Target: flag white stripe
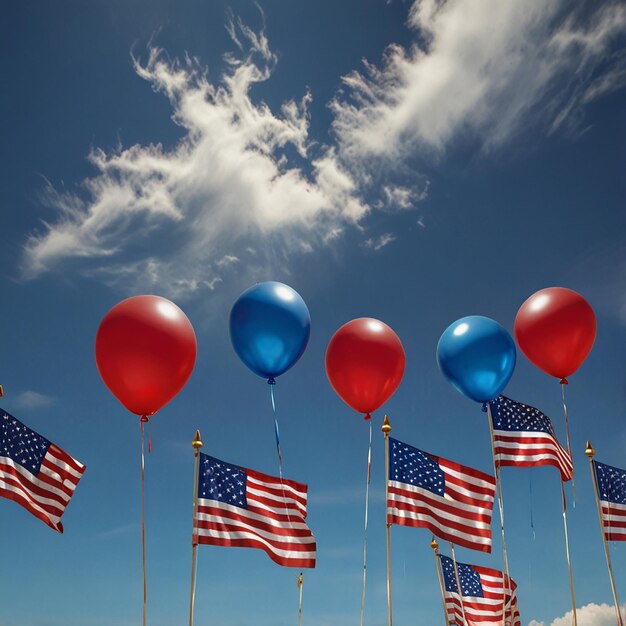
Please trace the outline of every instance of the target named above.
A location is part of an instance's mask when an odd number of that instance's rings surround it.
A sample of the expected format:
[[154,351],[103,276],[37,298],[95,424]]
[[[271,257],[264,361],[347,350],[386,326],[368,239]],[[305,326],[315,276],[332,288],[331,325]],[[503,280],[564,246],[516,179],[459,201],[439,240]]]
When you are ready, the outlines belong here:
[[17,486],[7,483],[0,479],[0,488],[10,491],[19,495],[26,499],[32,507],[39,511],[52,521],[55,525],[59,523],[60,517],[52,513],[47,509],[40,505],[35,501],[33,499],[31,494],[21,486]]
[[[427,489],[405,483],[389,480],[389,486],[409,493],[407,495],[401,496],[392,492],[389,493],[389,499],[412,504],[417,504],[423,499],[427,500],[434,506],[442,505],[449,508],[453,508],[460,516],[466,519],[475,519],[476,515],[481,515],[486,516],[490,519],[492,515],[492,507],[482,507],[466,504],[443,497],[433,493]],[[413,494],[420,496],[417,500]]]
[[279,484],[261,481],[261,480],[249,474],[248,477],[248,482],[257,486],[263,491],[263,488],[275,490],[279,489],[294,495],[294,499],[302,500],[306,505],[307,499],[307,492],[298,490],[285,481]]
[[[46,482],[39,479],[28,470],[18,463],[7,457],[0,457],[0,464],[7,465],[12,468],[28,483],[32,484],[33,486],[45,491],[66,503],[70,500],[71,496],[70,496],[60,489]],[[3,470],[0,470],[0,475],[4,475],[8,478],[11,476],[7,474],[4,474]]]
[[72,482],[72,484],[77,484],[82,476],[82,472],[78,472],[70,465],[61,458],[63,457],[58,457],[53,451],[49,449],[47,456],[48,461],[56,465],[76,479],[74,482],[70,478],[66,479]]
[[256,532],[235,531],[227,532],[199,528],[195,531],[199,536],[210,537],[220,539],[244,539],[257,541],[267,547],[273,553],[286,559],[314,559],[316,554],[315,551],[306,551],[298,552],[291,550],[283,550],[278,548],[270,541],[265,540]]
[[[304,537],[283,535],[272,533],[253,524],[246,523],[242,520],[226,519],[223,516],[199,513],[197,517],[199,521],[219,523],[226,523],[239,526],[242,531],[248,531],[256,533],[266,539],[285,543],[302,544],[316,543],[312,536]],[[293,524],[291,528],[307,529],[305,524]],[[208,531],[208,529],[199,528],[199,531]],[[237,531],[228,531],[232,533]]]
[[[285,520],[277,520],[270,517],[235,505],[231,505],[217,500],[198,498],[198,512],[200,513],[203,507],[217,508],[225,512],[224,519],[233,519],[230,514],[245,518],[252,522],[256,521],[279,528],[290,527],[299,528],[298,523],[303,529],[308,527],[296,510],[292,511],[293,517],[290,523]],[[284,514],[284,509],[278,513]]]
[[440,532],[448,534],[470,542],[482,545],[489,546],[491,545],[491,537],[483,537],[479,535],[466,533],[447,525],[427,514],[410,514],[403,510],[393,509],[393,514],[398,517],[408,519],[424,522],[427,522],[436,527]]
[[464,482],[485,489],[495,489],[495,481],[489,477],[492,480],[481,479],[469,474],[460,472],[456,469],[447,464],[445,459],[439,458],[439,464],[443,472],[447,475]]

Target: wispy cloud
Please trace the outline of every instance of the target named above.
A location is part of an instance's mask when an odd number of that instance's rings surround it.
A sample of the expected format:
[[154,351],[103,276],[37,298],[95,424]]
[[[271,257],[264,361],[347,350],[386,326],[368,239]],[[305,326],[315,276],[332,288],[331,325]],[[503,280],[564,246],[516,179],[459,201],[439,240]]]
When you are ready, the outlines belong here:
[[344,93],[331,103],[335,116],[334,126],[342,154],[351,158],[381,157],[396,161],[413,151],[439,156],[454,138],[471,135],[486,149],[501,145],[527,122],[543,121],[550,133],[566,125],[571,131],[579,127],[581,106],[624,84],[625,55],[608,55],[615,38],[623,35],[626,24],[626,6],[616,2],[571,4],[561,0],[477,0],[416,0],[410,8],[409,25],[416,31],[418,43],[409,49],[393,44],[388,47],[381,67],[366,61],[362,71],[354,71],[343,77]]
[[[169,150],[157,141],[108,151],[93,149],[88,158],[96,173],[76,191],[62,192],[47,182],[42,197],[55,216],[26,238],[21,266],[23,278],[34,278],[52,270],[79,273],[131,292],[154,290],[174,297],[216,290],[230,277],[245,272],[258,279],[278,259],[332,245],[350,228],[367,228],[366,218],[372,211],[411,210],[428,197],[429,181],[410,167],[415,155],[438,160],[457,137],[473,137],[483,150],[500,146],[526,125],[541,123],[546,132],[580,132],[583,107],[626,83],[626,54],[613,52],[613,43],[626,26],[626,6],[615,2],[570,4],[562,0],[417,0],[410,6],[408,21],[417,42],[409,50],[391,43],[380,66],[366,61],[364,69],[343,77],[343,91],[331,102],[334,136],[329,146],[316,142],[308,130],[312,94],[306,91],[275,110],[251,97],[253,85],[269,80],[278,60],[263,31],[257,33],[232,16],[226,25],[238,55],[225,54],[225,72],[214,81],[198,59],[170,60],[164,51],[151,47],[145,60],[133,58],[135,72],[171,103],[173,121],[182,129],[182,139]],[[397,237],[384,225],[381,232],[369,234],[364,247],[379,250]]]
[[377,251],[381,249],[396,240],[396,236],[391,233],[384,233],[378,237],[372,238],[368,238],[364,243],[365,246],[374,250]]
[[[614,626],[616,619],[616,614],[615,607],[604,604],[599,605],[592,603],[577,609],[577,618],[578,626]],[[550,626],[571,626],[574,612],[570,611],[563,616],[555,619],[550,623]],[[545,622],[531,620],[528,626],[546,626]],[[620,609],[623,618],[626,618],[626,605],[622,605]]]
[[[84,182],[84,194],[58,192],[49,184],[45,199],[57,212],[57,222],[44,224],[41,232],[31,234],[24,247],[23,274],[33,278],[72,259],[80,259],[83,271],[115,284],[158,286],[176,294],[216,287],[224,269],[238,261],[248,239],[274,237],[273,244],[301,250],[302,242],[322,244],[337,233],[342,224],[358,222],[370,209],[358,196],[356,183],[331,149],[317,146],[313,152],[308,135],[310,94],[284,103],[279,114],[262,102],[255,105],[249,94],[252,85],[269,79],[277,59],[263,33],[256,33],[240,22],[231,22],[228,29],[242,56],[225,55],[227,70],[217,84],[211,82],[197,58],[171,62],[162,51],[153,47],[145,64],[134,58],[135,72],[168,98],[173,109],[173,119],[186,133],[174,149],[166,150],[161,144],[139,145],[109,153],[96,149],[88,157],[98,174]],[[147,253],[157,247],[160,254]]]
[[45,408],[52,405],[54,402],[54,397],[32,390],[25,390],[12,399],[12,402],[18,409],[29,410]]
[[139,528],[139,524],[127,524],[125,525],[121,525],[98,533],[96,536],[97,539],[106,539],[135,532]]

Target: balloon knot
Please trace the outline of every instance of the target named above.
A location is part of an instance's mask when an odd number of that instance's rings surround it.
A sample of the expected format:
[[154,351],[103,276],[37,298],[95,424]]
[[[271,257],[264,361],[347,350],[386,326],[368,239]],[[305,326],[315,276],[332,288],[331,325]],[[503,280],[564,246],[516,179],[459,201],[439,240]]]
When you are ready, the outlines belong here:
[[276,385],[276,380],[272,377],[270,377],[267,382],[270,385]]
[[485,413],[488,411],[487,404],[488,403],[484,402],[482,404],[482,412],[486,412]]
[[567,379],[566,378],[562,378],[560,381],[560,384],[563,385],[567,385],[569,384]]
[[370,421],[372,418],[370,413],[368,413],[364,416],[364,420],[366,421]]
[[140,418],[140,423],[145,423],[149,422],[149,419],[147,415],[142,415]]

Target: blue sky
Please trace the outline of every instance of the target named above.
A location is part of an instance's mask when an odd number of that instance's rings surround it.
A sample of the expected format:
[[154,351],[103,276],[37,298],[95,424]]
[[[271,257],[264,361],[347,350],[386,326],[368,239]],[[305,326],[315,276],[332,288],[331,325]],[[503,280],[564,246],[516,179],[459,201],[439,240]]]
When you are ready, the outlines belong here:
[[[4,72],[0,106],[2,171],[0,180],[2,315],[0,319],[2,406],[88,465],[64,519],[65,535],[59,536],[12,502],[1,501],[0,626],[124,626],[140,622],[139,428],[98,379],[93,353],[96,328],[109,307],[130,294],[155,293],[171,298],[185,310],[197,332],[199,350],[196,368],[186,388],[148,424],[155,449],[147,462],[149,624],[167,626],[187,620],[194,430],[200,427],[208,454],[268,473],[277,472],[268,386],[239,363],[228,338],[228,312],[238,294],[259,279],[285,281],[303,296],[313,316],[311,341],[301,361],[277,383],[285,475],[310,484],[309,522],[318,539],[318,568],[305,573],[304,624],[331,626],[359,623],[367,425],[335,396],[324,374],[324,350],[334,330],[353,317],[373,316],[392,326],[406,347],[407,369],[400,389],[375,417],[377,431],[387,411],[397,439],[488,472],[491,466],[487,422],[479,406],[462,397],[440,376],[434,356],[439,334],[461,315],[487,314],[512,331],[515,312],[531,292],[556,284],[578,290],[591,302],[599,319],[596,346],[567,389],[576,468],[576,507],[568,512],[578,606],[601,605],[611,600],[584,446],[589,437],[603,462],[626,466],[624,339],[626,323],[624,197],[626,62],[624,46],[625,7],[611,2],[566,3],[543,0],[291,3],[123,1],[85,3],[70,1],[7,4],[0,34]],[[548,626],[570,609],[556,469],[504,470],[503,478],[509,558],[524,624]],[[297,620],[296,571],[280,568],[259,551],[200,547],[196,624],[285,626]],[[441,624],[441,605],[427,531],[393,528],[394,617],[397,623]],[[379,435],[374,443],[366,624],[386,625],[383,445]],[[506,394],[544,410],[564,438],[559,386],[521,357]],[[498,532],[492,557],[458,549],[459,560],[501,568]],[[626,554],[619,544],[612,549],[618,591],[626,601]],[[611,610],[591,607],[581,613],[589,626],[614,624]]]

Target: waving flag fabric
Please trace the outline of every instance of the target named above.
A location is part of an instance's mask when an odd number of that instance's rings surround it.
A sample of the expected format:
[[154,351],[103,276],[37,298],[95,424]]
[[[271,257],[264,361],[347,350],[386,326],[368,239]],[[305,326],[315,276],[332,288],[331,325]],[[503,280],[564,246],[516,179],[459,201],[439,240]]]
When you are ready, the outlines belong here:
[[198,544],[258,548],[264,550],[273,561],[284,566],[304,568],[315,568],[316,550],[315,538],[306,523],[307,485],[271,476],[230,464],[200,453],[197,510],[194,522],[194,542]]
[[[459,595],[453,560],[447,556],[439,555],[443,574],[445,591],[445,602],[450,626],[503,626],[503,614],[505,617],[504,626],[522,626],[516,598],[516,583],[511,579],[511,585],[504,587],[504,577],[502,572],[493,569],[470,565],[457,562],[457,567],[463,600],[463,606]],[[462,620],[464,610],[466,621]]]
[[52,443],[26,426],[8,413],[0,409],[0,495],[18,503],[53,529],[62,533],[63,526],[60,520],[86,467]]
[[552,465],[559,469],[563,482],[572,479],[573,467],[571,456],[558,442],[550,418],[534,407],[517,402],[501,395],[490,403],[494,433],[495,459],[498,466],[529,466]]
[[468,548],[491,552],[491,522],[496,480],[482,472],[424,452],[390,437],[389,476],[387,511],[387,523],[427,528],[440,538]]
[[594,460],[594,465],[598,492],[600,500],[603,526],[606,539],[612,541],[626,540],[626,470],[621,469],[598,462]]

